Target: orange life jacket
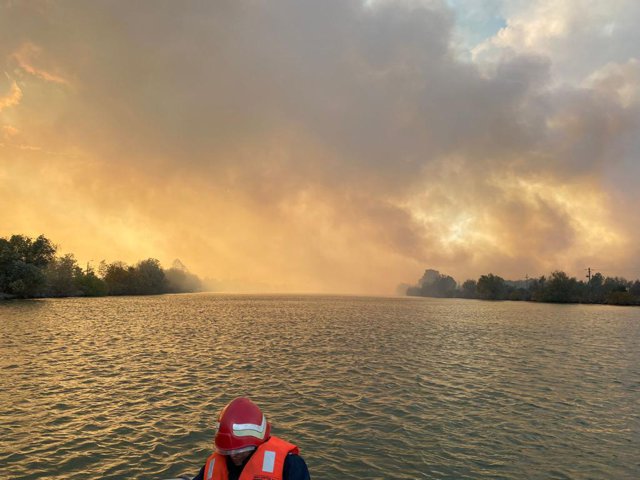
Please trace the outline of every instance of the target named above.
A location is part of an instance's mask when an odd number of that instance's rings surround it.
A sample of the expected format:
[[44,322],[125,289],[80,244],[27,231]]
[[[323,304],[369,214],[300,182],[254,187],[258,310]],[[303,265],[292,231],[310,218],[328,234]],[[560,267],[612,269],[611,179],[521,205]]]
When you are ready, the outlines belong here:
[[[240,474],[239,480],[282,480],[284,464],[286,457],[289,453],[298,454],[299,450],[298,447],[277,437],[271,436],[266,442],[257,447],[256,451],[252,455]],[[228,480],[228,472],[226,460],[226,456],[214,452],[206,461],[204,472],[204,480]]]

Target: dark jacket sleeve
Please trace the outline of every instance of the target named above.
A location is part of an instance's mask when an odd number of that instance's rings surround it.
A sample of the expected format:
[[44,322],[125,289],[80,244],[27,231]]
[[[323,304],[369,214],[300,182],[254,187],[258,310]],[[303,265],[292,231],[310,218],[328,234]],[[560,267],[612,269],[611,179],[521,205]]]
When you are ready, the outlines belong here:
[[289,454],[286,458],[284,463],[283,472],[283,480],[310,480],[310,475],[306,464],[304,460],[301,456],[294,454]]
[[192,480],[204,480],[204,470],[205,466],[203,465],[200,471]]

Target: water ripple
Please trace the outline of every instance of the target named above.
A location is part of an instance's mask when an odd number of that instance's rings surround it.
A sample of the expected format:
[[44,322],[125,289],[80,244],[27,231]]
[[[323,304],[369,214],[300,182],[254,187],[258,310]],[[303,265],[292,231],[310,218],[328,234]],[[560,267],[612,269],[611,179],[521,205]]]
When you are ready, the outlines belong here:
[[424,299],[297,296],[184,295],[178,296],[50,300],[0,303],[0,406],[0,478],[103,479],[159,479],[197,472],[211,450],[213,420],[219,408],[236,395],[249,395],[266,410],[276,434],[298,443],[315,479],[523,479],[639,478],[640,412],[640,309],[594,306],[567,306]]

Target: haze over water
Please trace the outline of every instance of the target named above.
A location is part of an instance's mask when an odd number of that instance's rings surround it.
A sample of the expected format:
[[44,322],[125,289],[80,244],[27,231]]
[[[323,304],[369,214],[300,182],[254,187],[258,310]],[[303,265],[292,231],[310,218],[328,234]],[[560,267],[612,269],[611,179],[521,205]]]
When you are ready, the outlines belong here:
[[210,451],[214,419],[219,408],[236,395],[248,395],[264,408],[275,434],[299,444],[314,479],[474,479],[491,478],[514,479],[634,479],[640,475],[638,448],[640,444],[640,308],[400,298],[300,296],[199,295],[50,300],[0,303],[0,478],[103,479],[159,479],[198,471]]

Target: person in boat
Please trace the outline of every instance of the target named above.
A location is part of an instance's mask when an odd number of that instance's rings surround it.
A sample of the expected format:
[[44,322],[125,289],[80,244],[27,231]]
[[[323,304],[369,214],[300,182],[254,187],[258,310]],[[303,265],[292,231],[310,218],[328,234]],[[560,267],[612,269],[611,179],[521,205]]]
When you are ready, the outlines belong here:
[[233,400],[222,409],[218,417],[214,442],[215,450],[208,458],[197,476],[192,480],[310,480],[310,475],[304,459],[300,456],[298,447],[270,434],[271,426],[258,406],[247,398],[240,397]]

